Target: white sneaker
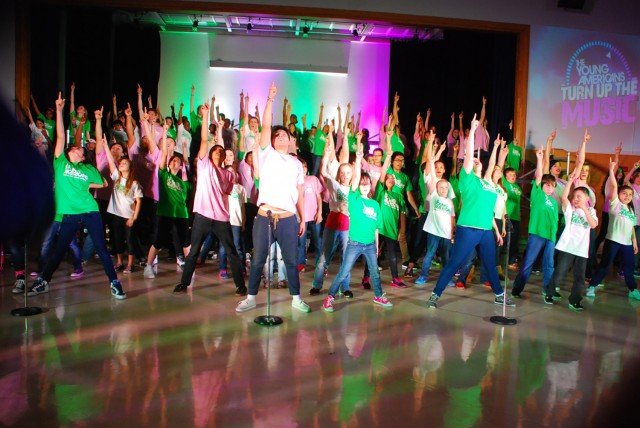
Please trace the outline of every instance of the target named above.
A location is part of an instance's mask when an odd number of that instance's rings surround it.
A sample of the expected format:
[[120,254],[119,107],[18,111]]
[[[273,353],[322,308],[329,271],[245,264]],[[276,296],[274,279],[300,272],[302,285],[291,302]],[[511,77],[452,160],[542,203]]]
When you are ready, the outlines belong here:
[[147,278],[152,279],[156,277],[156,275],[152,266],[148,264],[148,265],[145,266],[143,274],[144,278]]
[[587,289],[586,294],[587,297],[595,297],[595,293],[596,287],[589,286]]
[[14,288],[12,289],[12,293],[15,294],[20,294],[24,293],[25,287],[25,280],[23,279],[17,279],[14,284]]
[[307,303],[302,300],[293,299],[292,302],[292,307],[299,310],[299,311],[307,313],[311,312],[311,309]]
[[256,307],[256,303],[255,299],[250,300],[248,299],[243,299],[245,300],[240,301],[237,306],[235,310],[237,312],[244,312],[255,308]]

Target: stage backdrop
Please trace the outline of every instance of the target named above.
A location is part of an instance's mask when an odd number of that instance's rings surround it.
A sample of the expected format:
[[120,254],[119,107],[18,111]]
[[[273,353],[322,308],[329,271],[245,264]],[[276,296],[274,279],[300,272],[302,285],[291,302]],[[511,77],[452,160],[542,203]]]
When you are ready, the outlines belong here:
[[529,148],[543,144],[552,128],[558,128],[558,137],[556,146],[574,151],[581,139],[585,128],[589,129],[593,139],[586,150],[595,153],[611,153],[618,142],[623,141],[623,154],[640,154],[640,133],[638,115],[638,76],[640,72],[640,37],[572,30],[553,27],[533,26],[531,33],[531,45],[527,124],[527,142]]
[[[262,114],[270,82],[275,81],[278,88],[278,96],[274,108],[274,125],[282,122],[282,100],[286,94],[299,118],[306,113],[309,125],[317,123],[320,104],[324,102],[326,120],[336,117],[336,108],[339,102],[345,115],[347,102],[352,101],[352,115],[362,110],[361,126],[369,128],[372,135],[378,132],[381,113],[387,102],[389,71],[389,43],[319,41],[310,39],[287,39],[270,37],[232,36],[197,33],[181,33],[161,32],[161,60],[158,92],[159,102],[162,107],[175,103],[177,112],[180,102],[185,103],[185,113],[188,113],[190,88],[192,83],[196,85],[196,104],[200,104],[215,95],[221,111],[237,121],[239,110],[239,94],[241,90],[250,95],[250,115],[254,112],[256,102]],[[259,65],[254,68],[233,68],[211,67],[211,60],[252,67],[251,62]],[[263,67],[266,63],[275,64],[285,70],[270,70]],[[298,71],[301,69],[327,69],[334,72]]]

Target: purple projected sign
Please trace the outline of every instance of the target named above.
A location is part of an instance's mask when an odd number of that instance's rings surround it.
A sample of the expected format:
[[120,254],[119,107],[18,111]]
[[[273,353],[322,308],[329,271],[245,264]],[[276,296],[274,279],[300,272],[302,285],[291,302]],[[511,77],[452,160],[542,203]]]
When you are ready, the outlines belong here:
[[572,126],[580,128],[601,125],[610,125],[614,123],[634,123],[636,119],[636,105],[638,90],[637,78],[632,76],[631,69],[626,59],[620,51],[610,43],[602,41],[592,41],[582,45],[572,55],[567,66],[564,84],[561,88],[562,98],[562,129]]

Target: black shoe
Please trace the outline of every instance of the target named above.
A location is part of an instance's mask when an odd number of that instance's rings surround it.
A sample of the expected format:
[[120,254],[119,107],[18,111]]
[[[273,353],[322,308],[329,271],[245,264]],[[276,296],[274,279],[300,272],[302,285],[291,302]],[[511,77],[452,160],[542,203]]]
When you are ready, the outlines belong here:
[[353,293],[349,290],[347,290],[343,292],[343,294],[345,297],[350,299],[354,297]]
[[236,296],[243,296],[247,295],[247,287],[245,286],[239,286],[241,287],[237,287],[235,293]]
[[512,292],[511,295],[513,298],[522,298],[522,297],[521,293],[517,292]]
[[544,296],[544,303],[549,305],[553,305],[554,304],[554,300],[553,296],[546,294]]
[[555,290],[552,296],[553,299],[556,300],[560,300],[562,299],[562,295],[556,291]]
[[584,310],[584,308],[579,301],[576,303],[569,303],[568,308],[574,311],[580,312]]
[[315,295],[319,295],[321,294],[321,290],[317,288],[313,287],[310,290],[310,295],[315,296]]
[[180,283],[174,288],[173,292],[176,293],[181,293],[186,291],[188,287],[188,285],[184,285]]

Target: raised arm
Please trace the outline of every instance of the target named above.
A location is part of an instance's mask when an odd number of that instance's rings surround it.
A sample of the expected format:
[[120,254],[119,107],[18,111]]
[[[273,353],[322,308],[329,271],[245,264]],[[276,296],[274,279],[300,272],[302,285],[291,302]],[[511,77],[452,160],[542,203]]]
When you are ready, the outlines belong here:
[[259,107],[258,104],[256,104],[255,109],[255,114],[256,120],[258,121],[258,125],[261,129],[262,127],[262,123],[260,117],[259,111]]
[[42,114],[33,96],[33,94],[30,94],[30,100],[36,116],[38,116],[42,115]]
[[540,147],[536,152],[536,156],[537,160],[535,174],[535,181],[538,186],[540,185],[542,179],[543,173],[543,163],[544,151],[543,147]]
[[467,174],[471,172],[473,168],[474,162],[474,137],[475,131],[480,123],[476,118],[475,113],[471,122],[469,135],[465,141],[465,150],[463,167]]
[[216,123],[218,122],[219,112],[219,105],[218,107],[215,103],[216,98],[214,94],[211,98],[210,111],[210,118],[209,116],[210,123]]
[[348,163],[349,161],[349,149],[348,144],[349,146],[348,139],[350,134],[348,128],[345,128],[345,132],[343,134],[343,138],[338,157],[338,161],[342,164],[343,163]]
[[569,175],[567,184],[566,185],[563,190],[563,192],[561,196],[562,206],[563,212],[570,203],[569,198],[574,181],[578,174],[576,169],[574,169],[574,171]]
[[486,181],[491,181],[492,175],[496,164],[497,152],[499,146],[500,148],[500,134],[499,134],[494,142],[493,146],[484,177]]
[[392,130],[396,124],[399,124],[399,119],[398,115],[399,109],[399,101],[400,97],[398,93],[396,92],[394,96],[394,103],[392,112],[393,116],[393,119]]
[[117,170],[117,166],[109,148],[108,141],[104,138],[103,138],[98,141],[98,138],[96,134],[96,152],[99,145],[103,146],[101,150],[103,150],[105,153],[107,160],[109,168],[110,174],[114,174],[112,173]]
[[198,153],[198,159],[204,159],[207,155],[207,142],[208,138],[209,118],[209,114],[210,106],[206,101],[202,108],[202,120],[203,120],[201,128],[201,138],[200,145]]
[[216,130],[216,136],[217,136],[215,144],[224,148],[224,143],[222,133],[224,126],[224,120],[220,119],[219,119],[217,123]]
[[429,125],[431,113],[431,109],[429,108],[428,107],[427,112],[425,118],[424,125],[424,129],[427,130],[429,129]]
[[[101,141],[103,134],[102,127],[103,107],[101,107],[100,110],[95,110],[94,115],[96,123],[95,127],[96,147],[95,149],[96,155],[100,154],[104,148],[102,143],[101,145]],[[107,145],[107,151],[109,151],[108,144]]]
[[[262,129],[260,137],[260,148],[263,149],[271,144],[271,137],[272,115],[272,107],[275,97],[277,93],[277,88],[274,81],[270,86],[268,95],[266,103],[264,110],[263,117]],[[253,157],[255,162],[256,157],[255,153]]]
[[506,140],[502,139],[500,141],[500,150],[498,153],[498,160],[496,165],[499,169],[504,170],[504,166],[509,152],[509,149],[506,144]]
[[360,182],[362,166],[363,151],[363,147],[361,141],[362,136],[361,133],[359,138],[357,137],[358,140],[356,148],[354,170],[353,175],[351,183],[351,187],[352,191],[358,191],[358,189]]
[[282,122],[283,126],[287,126],[288,117],[287,114],[287,110],[288,100],[286,96],[285,96],[283,101],[283,105],[282,114],[283,120]]
[[85,114],[80,120],[80,121],[79,125],[75,128],[74,135],[74,146],[77,147],[82,147],[83,136],[83,132],[84,126],[87,120],[87,115]]
[[146,114],[144,110],[144,107],[142,98],[143,90],[140,85],[141,84],[137,84],[137,104],[139,116],[140,121],[142,121],[143,114]]
[[124,111],[125,115],[125,120],[126,122],[125,127],[128,141],[127,142],[127,146],[129,150],[135,143],[135,139],[133,123],[132,118],[132,110],[129,103],[127,103],[127,107]]
[[117,98],[115,94],[112,97],[112,115],[113,119],[117,119],[118,118],[117,109]]
[[483,124],[486,117],[486,108],[487,100],[485,96],[483,96],[482,99],[482,106],[480,116],[480,121],[479,119],[480,124]]
[[617,167],[617,163],[609,158],[609,175],[606,183],[605,192],[606,199],[610,201],[617,196],[618,188],[617,181],[615,175]]
[[355,126],[355,132],[356,132],[360,131],[361,117],[361,111],[358,112],[356,123]]
[[55,101],[56,111],[56,143],[54,153],[55,158],[59,157],[63,153],[64,149],[65,139],[65,133],[63,119],[63,112],[65,101],[66,100],[62,99],[61,92],[59,92],[57,100]]
[[423,155],[421,160],[421,164],[426,162],[424,174],[429,175],[433,169],[431,165],[435,163],[435,161],[433,154],[433,144],[435,140],[435,134],[430,130],[427,136],[427,143],[423,152]]
[[455,112],[453,112],[451,116],[451,120],[449,133],[448,134],[448,138],[453,138],[453,132],[455,129]]
[[167,140],[167,133],[168,127],[165,123],[163,126],[163,132],[161,142],[161,154],[160,158],[159,169],[163,170],[167,168],[167,159],[168,155]]
[[[579,175],[586,158],[586,145],[588,141],[590,141],[591,136],[586,128],[584,135],[583,140],[578,150],[576,158],[576,162],[574,168],[575,178],[579,177]],[[618,163],[618,157],[619,151],[616,155],[616,163]],[[569,166],[567,166],[567,170],[569,170]],[[621,145],[620,148],[621,151]]]
[[195,101],[194,103],[195,95],[195,89],[196,91],[195,85],[192,84],[191,86],[190,99],[190,113],[195,113]]
[[155,129],[155,126],[151,126],[148,119],[149,119],[148,113],[145,111],[143,111],[143,115],[141,118],[140,123],[149,141],[148,146],[148,150],[151,155],[158,149],[156,141],[157,141]]
[[[344,127],[342,127],[342,131],[346,134],[346,130],[348,129],[348,124],[350,120],[351,108],[351,104],[350,100],[347,104],[347,108],[345,118]],[[357,132],[357,130],[355,130],[355,123],[354,125],[354,132]]]
[[240,118],[245,118],[246,114],[246,105],[244,92],[245,91],[241,90],[240,97],[239,106],[240,110],[239,115]]
[[320,110],[319,117],[317,125],[318,132],[320,132],[322,128],[323,117],[324,109],[324,105],[323,102],[320,106]]
[[[392,155],[388,153],[381,168],[381,172],[379,180],[379,182],[383,184],[384,185],[388,169],[390,168]],[[386,137],[390,139],[390,136]]]
[[[321,176],[325,178],[330,178],[329,167],[331,163],[336,158],[335,153],[335,147],[333,137],[333,127],[334,126],[330,125],[330,129],[328,134],[322,159],[321,160],[321,169],[320,167]],[[318,132],[322,132],[319,129]]]
[[73,81],[70,86],[70,110],[71,112],[75,111],[75,84]]
[[[545,154],[544,153],[543,172],[547,175],[550,171],[550,157],[553,150],[553,141],[555,140],[557,133],[555,129],[554,129],[547,138]],[[569,170],[569,165],[567,165],[567,170]]]
[[422,118],[420,112],[419,111],[416,117],[416,118],[415,131],[414,129],[413,141],[416,148],[416,152],[419,152],[421,141]]

